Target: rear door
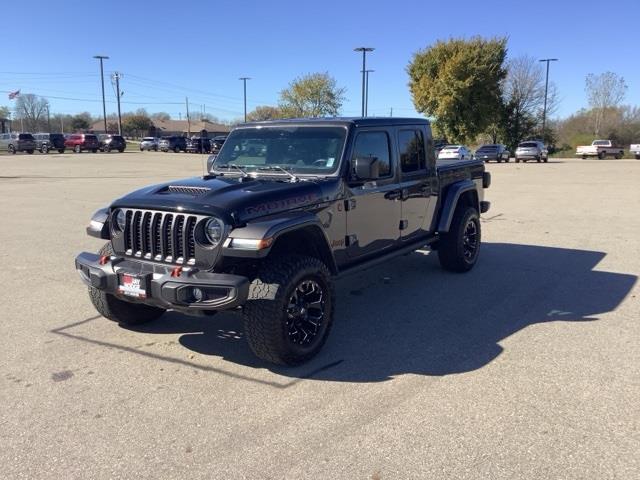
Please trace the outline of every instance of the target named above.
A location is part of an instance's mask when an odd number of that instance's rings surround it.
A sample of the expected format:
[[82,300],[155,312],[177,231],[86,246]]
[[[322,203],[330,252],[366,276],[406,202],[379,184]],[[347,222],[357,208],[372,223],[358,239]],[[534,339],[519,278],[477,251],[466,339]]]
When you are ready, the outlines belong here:
[[352,165],[356,157],[377,157],[380,168],[380,177],[375,181],[366,182],[350,181],[345,203],[347,214],[347,235],[346,239],[347,255],[352,259],[358,259],[386,251],[397,245],[400,239],[401,191],[398,184],[391,132],[386,129],[364,129],[359,129],[355,136],[350,160]]
[[400,220],[401,237],[403,241],[411,240],[425,234],[429,228],[429,223],[427,217],[431,196],[430,182],[428,180],[427,162],[424,133],[420,127],[399,127],[397,133],[397,142],[400,176],[400,188],[402,196],[401,222]]

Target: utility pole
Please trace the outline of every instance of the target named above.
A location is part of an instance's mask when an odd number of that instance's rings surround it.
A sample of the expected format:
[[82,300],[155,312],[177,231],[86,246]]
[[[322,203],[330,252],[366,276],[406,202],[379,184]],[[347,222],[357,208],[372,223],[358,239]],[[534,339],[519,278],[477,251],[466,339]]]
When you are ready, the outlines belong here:
[[121,108],[120,99],[121,99],[121,95],[119,81],[122,77],[119,72],[114,72],[113,77],[115,81],[116,85],[117,107],[118,113],[118,134],[122,136]]
[[239,80],[243,81],[244,101],[244,121],[246,124],[247,120],[247,103],[246,84],[247,80],[248,80],[252,79],[249,77],[240,77]]
[[549,63],[553,61],[558,61],[558,59],[552,58],[542,59],[538,61],[542,62],[546,62],[546,77],[545,88],[544,105],[543,110],[542,133],[542,140],[545,141],[546,125],[546,121],[547,99],[548,92],[549,70]]
[[104,126],[104,130],[106,134],[107,132],[106,109],[104,81],[103,60],[110,58],[108,56],[100,55],[95,55],[93,58],[101,60],[100,61],[101,82],[102,92],[103,114]]
[[64,130],[63,115],[60,116],[61,129],[61,133],[65,134],[64,133]]
[[367,117],[368,115],[368,108],[369,88],[369,73],[374,72],[376,71],[374,70],[366,70],[365,73],[366,73],[365,88],[365,105],[364,116]]
[[369,47],[359,47],[354,49],[354,51],[362,52],[362,109],[361,113],[362,117],[366,116],[365,110],[366,78],[365,80],[366,72],[366,53],[374,51],[376,49]]
[[393,107],[390,107],[390,117],[393,117]]
[[50,113],[50,108],[47,102],[47,129],[48,133],[51,133]]
[[185,97],[186,101],[186,114],[188,126],[188,136],[190,139],[191,135],[191,132],[190,127],[191,129],[189,110],[189,104],[188,97]]

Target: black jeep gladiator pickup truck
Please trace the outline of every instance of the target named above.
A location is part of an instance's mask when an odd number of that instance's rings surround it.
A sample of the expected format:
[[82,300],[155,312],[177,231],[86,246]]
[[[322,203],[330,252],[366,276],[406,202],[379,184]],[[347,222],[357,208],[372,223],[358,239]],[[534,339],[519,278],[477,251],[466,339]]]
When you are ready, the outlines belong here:
[[209,314],[226,309],[242,309],[245,335],[252,350],[259,358],[275,363],[293,365],[307,361],[319,351],[329,334],[334,314],[333,278],[426,246],[436,251],[443,268],[459,272],[470,271],[478,259],[481,237],[479,214],[489,210],[483,193],[491,181],[482,161],[436,163],[430,123],[422,119],[380,118],[284,120],[242,124],[231,132],[218,155],[210,157],[208,175],[143,188],[119,199],[95,213],[86,232],[109,242],[97,253],[80,253],[74,262],[89,290],[90,298],[100,315],[123,324],[138,324],[156,319],[169,309],[189,314]]

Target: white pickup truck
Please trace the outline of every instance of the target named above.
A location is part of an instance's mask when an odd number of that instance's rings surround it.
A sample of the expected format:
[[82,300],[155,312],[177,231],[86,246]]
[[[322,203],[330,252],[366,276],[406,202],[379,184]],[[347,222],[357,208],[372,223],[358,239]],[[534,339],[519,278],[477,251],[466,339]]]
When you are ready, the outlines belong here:
[[630,153],[635,156],[635,158],[640,160],[640,144],[631,144],[630,147]]
[[614,146],[611,140],[594,140],[590,146],[578,146],[576,150],[576,155],[581,156],[584,160],[588,157],[598,157],[599,159],[603,159],[607,156],[613,156],[617,159],[623,158],[624,150],[622,147]]

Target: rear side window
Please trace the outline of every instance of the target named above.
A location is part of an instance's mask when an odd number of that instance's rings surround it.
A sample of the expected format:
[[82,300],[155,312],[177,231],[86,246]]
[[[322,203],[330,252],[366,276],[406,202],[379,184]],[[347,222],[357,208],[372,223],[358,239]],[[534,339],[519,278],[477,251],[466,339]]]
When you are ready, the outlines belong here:
[[30,134],[20,134],[19,137],[20,140],[34,140],[34,137]]
[[418,130],[402,130],[398,133],[400,157],[401,169],[403,173],[415,172],[426,169],[426,163],[424,141],[422,131]]
[[390,175],[391,171],[389,147],[389,139],[386,132],[371,131],[359,133],[355,142],[352,158],[363,157],[376,157],[378,160],[380,177],[385,177]]

